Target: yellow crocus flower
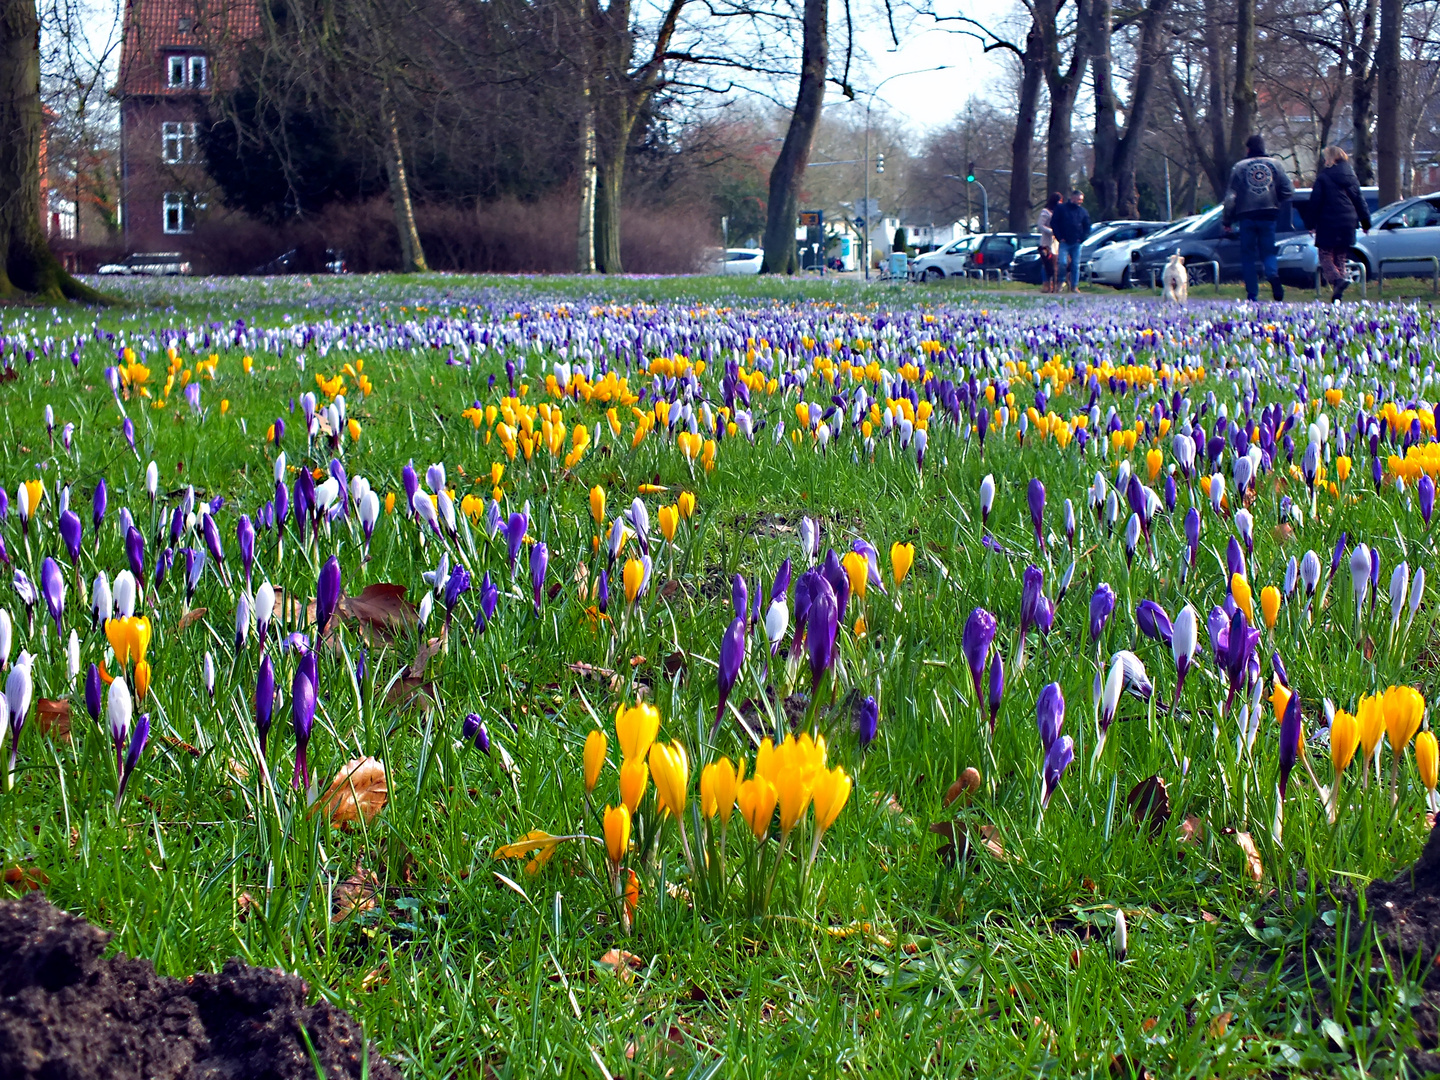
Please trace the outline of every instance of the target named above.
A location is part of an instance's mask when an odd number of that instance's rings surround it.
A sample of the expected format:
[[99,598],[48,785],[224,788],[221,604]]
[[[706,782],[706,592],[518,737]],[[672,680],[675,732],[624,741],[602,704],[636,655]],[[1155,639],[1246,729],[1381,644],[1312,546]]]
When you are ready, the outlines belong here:
[[890,550],[890,557],[893,577],[896,585],[901,585],[913,564],[915,553],[914,544],[894,542]]
[[1358,722],[1355,716],[1342,710],[1337,710],[1331,725],[1330,739],[1332,764],[1338,778],[1347,768],[1355,753],[1360,737]]
[[1385,720],[1381,696],[1377,694],[1361,698],[1357,708],[1357,721],[1361,748],[1367,768],[1374,755],[1375,751],[1384,732]]
[[586,792],[593,792],[604,764],[607,746],[607,739],[604,732],[593,728],[587,737],[584,748],[584,780]]
[[763,841],[768,833],[770,823],[774,814],[778,796],[774,785],[762,776],[757,775],[739,784],[736,794],[736,804],[757,841]]
[[1267,628],[1273,629],[1278,619],[1278,614],[1282,599],[1279,589],[1271,585],[1263,588],[1261,592],[1261,609],[1264,622]]
[[682,819],[688,792],[688,759],[680,741],[673,741],[669,746],[658,742],[652,745],[649,752],[649,761],[660,806],[678,819]]
[[624,762],[644,760],[658,735],[661,715],[653,705],[643,702],[629,707],[619,706],[615,722],[618,741]]
[[1420,728],[1424,713],[1425,704],[1423,696],[1415,688],[1408,686],[1392,686],[1385,691],[1383,698],[1384,722],[1393,753],[1398,760],[1406,746]]
[[813,794],[817,835],[829,829],[848,800],[852,787],[852,780],[839,765],[833,769],[819,773],[814,787]]
[[1434,732],[1427,730],[1417,734],[1415,738],[1415,753],[1417,765],[1423,785],[1433,796],[1440,778],[1440,745]]
[[851,592],[856,598],[863,601],[868,580],[868,562],[865,556],[853,551],[849,551],[842,560],[842,566],[849,580]]
[[620,765],[619,788],[622,802],[633,816],[644,794],[649,778],[649,769],[644,760],[626,760]]
[[1253,595],[1250,585],[1243,575],[1236,573],[1231,576],[1230,588],[1232,597],[1239,608],[1244,611],[1250,624],[1254,625]]
[[618,866],[628,851],[631,828],[631,812],[623,802],[620,806],[609,807],[604,811],[603,824],[607,855],[612,865]]

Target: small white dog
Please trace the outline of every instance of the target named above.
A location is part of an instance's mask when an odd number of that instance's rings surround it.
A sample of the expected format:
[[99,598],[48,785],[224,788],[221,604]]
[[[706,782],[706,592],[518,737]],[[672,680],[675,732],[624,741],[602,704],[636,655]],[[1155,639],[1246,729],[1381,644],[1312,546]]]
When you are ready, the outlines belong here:
[[1163,297],[1166,302],[1185,304],[1188,300],[1188,275],[1183,256],[1177,252],[1170,257],[1165,266],[1162,277],[1163,287]]

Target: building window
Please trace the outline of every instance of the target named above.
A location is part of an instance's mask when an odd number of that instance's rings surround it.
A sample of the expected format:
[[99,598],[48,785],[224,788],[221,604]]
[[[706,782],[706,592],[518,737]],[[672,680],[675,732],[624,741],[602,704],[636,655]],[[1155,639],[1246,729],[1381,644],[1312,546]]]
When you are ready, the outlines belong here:
[[182,33],[190,33],[193,27],[193,18],[189,16],[180,16],[177,21],[178,31]]
[[168,77],[167,86],[174,89],[187,88],[204,88],[208,86],[208,62],[204,55],[183,55],[175,54],[169,56],[167,62]]
[[196,123],[190,122],[163,122],[162,127],[162,160],[168,164],[180,164],[195,160]]
[[189,213],[184,194],[177,192],[169,192],[164,195],[163,204],[163,231],[167,234],[182,234],[190,231]]

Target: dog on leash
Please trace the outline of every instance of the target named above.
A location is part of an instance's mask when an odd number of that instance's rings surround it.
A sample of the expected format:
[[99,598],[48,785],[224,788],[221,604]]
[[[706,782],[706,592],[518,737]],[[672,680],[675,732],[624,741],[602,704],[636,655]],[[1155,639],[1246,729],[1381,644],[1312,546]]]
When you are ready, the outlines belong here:
[[1188,275],[1183,256],[1177,252],[1168,259],[1162,275],[1163,289],[1163,297],[1166,302],[1185,304],[1188,300]]

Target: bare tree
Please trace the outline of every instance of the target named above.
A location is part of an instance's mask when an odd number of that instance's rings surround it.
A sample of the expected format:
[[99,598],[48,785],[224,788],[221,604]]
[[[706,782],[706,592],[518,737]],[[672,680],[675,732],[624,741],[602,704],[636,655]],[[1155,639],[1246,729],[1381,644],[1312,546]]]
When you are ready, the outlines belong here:
[[[1167,23],[1172,0],[1148,0],[1145,6],[1124,16],[1117,25],[1111,0],[1092,0],[1090,12],[1091,26],[1088,37],[1093,49],[1092,67],[1095,104],[1094,165],[1090,180],[1096,199],[1096,217],[1103,220],[1124,217],[1132,218],[1138,215],[1138,196],[1135,179],[1136,165],[1150,119],[1152,97],[1170,35]],[[1112,45],[1116,32],[1138,24],[1138,40],[1134,43],[1135,64],[1130,83],[1123,133],[1118,119],[1123,107],[1115,86]]]
[[1404,0],[1379,0],[1379,29],[1375,62],[1378,96],[1376,135],[1377,174],[1380,204],[1384,205],[1400,198],[1401,113],[1403,105],[1401,79],[1401,41],[1404,12]]
[[770,175],[762,273],[795,273],[798,268],[795,239],[799,192],[820,117],[826,81],[828,58],[828,0],[804,0],[800,79],[796,104],[779,154]]

